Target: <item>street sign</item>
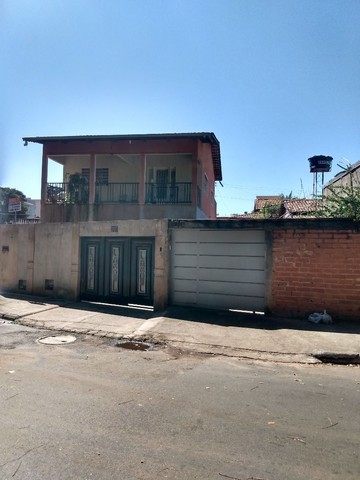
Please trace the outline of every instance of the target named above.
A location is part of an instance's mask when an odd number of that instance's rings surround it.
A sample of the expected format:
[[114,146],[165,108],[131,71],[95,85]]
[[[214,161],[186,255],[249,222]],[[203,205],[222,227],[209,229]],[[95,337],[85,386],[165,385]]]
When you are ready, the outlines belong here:
[[8,213],[21,211],[21,197],[17,196],[19,197],[13,197],[8,199]]

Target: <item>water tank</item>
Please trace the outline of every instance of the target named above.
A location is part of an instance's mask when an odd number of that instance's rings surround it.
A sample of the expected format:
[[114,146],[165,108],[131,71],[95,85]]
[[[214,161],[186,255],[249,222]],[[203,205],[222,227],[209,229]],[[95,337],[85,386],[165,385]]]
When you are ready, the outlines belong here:
[[310,167],[310,171],[311,173],[318,172],[328,172],[331,170],[331,166],[333,158],[330,156],[318,155],[309,158]]

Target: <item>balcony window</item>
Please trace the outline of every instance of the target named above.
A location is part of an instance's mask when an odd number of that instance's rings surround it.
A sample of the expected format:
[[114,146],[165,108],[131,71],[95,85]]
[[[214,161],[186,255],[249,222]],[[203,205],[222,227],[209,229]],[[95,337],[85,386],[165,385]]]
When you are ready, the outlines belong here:
[[[108,184],[109,174],[109,169],[107,168],[97,168],[96,171],[96,178],[95,183],[98,184]],[[90,168],[82,168],[81,175],[86,178],[89,180],[90,174]]]

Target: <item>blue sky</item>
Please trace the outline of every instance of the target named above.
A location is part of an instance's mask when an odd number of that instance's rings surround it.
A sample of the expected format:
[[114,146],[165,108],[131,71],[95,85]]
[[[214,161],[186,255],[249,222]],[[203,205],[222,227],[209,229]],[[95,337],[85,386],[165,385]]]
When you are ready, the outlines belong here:
[[[19,189],[32,198],[40,197],[41,146],[32,144],[25,148],[21,140],[23,136],[183,132],[213,131],[221,143],[223,182],[215,189],[220,216],[252,210],[255,195],[275,195],[280,193],[304,196],[312,194],[312,180],[307,159],[316,154],[330,155],[334,158],[332,174],[326,174],[325,181],[340,169],[335,164],[360,160],[360,0],[61,0],[0,0],[0,57],[1,63],[0,88],[0,185]],[[61,181],[55,170],[50,181]]]

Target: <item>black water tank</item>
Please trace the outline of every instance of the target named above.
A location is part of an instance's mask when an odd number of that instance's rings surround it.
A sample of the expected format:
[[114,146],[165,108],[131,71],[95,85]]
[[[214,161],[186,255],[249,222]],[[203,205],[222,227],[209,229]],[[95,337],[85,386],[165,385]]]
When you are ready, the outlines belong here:
[[328,172],[331,170],[331,166],[333,158],[330,156],[318,155],[309,158],[310,167],[310,171],[311,173],[318,172]]

